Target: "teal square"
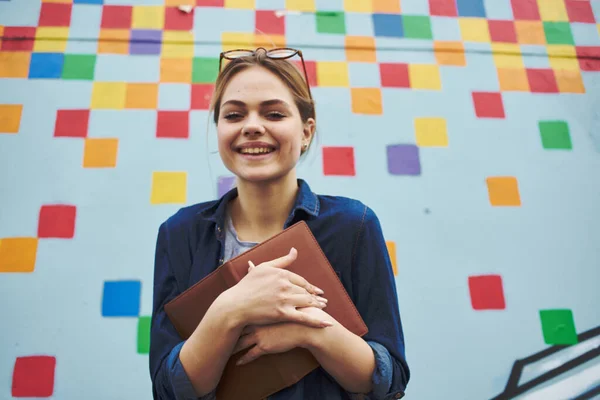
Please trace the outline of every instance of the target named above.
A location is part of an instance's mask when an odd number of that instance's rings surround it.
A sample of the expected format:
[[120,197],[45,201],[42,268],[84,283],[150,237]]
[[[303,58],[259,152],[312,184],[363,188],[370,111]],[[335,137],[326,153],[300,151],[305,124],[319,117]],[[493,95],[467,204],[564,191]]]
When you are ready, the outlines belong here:
[[196,57],[193,59],[192,70],[192,83],[214,83],[218,75],[219,62],[218,58]]
[[433,39],[431,21],[429,16],[403,15],[402,20],[404,31],[404,35],[406,38],[423,39]]
[[539,311],[544,339],[545,343],[551,345],[570,345],[578,343],[578,339],[575,327],[572,311],[569,309],[550,309]]
[[569,22],[549,22],[545,21],[543,23],[546,40],[548,44],[559,44],[574,45],[574,39],[572,34],[571,27]]
[[572,149],[572,144],[568,124],[564,121],[539,121],[538,125],[541,137],[541,141],[544,149],[555,149],[568,150]]
[[345,34],[346,32],[345,20],[345,16],[344,12],[336,11],[317,11],[315,15],[316,15],[316,25],[318,33]]

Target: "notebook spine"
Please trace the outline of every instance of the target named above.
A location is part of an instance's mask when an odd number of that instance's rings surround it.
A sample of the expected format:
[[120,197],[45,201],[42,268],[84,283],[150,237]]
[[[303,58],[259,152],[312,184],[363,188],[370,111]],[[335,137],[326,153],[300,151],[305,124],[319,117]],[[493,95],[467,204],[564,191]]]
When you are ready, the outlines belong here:
[[236,285],[239,281],[238,277],[236,276],[235,269],[232,264],[231,260],[225,263],[222,267],[222,276],[224,281],[227,286],[227,288],[230,288]]

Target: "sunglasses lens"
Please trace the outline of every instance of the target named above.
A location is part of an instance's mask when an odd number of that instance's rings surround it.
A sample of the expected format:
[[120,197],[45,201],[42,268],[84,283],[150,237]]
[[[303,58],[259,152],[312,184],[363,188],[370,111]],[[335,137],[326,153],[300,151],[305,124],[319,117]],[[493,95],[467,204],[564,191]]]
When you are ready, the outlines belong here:
[[289,58],[297,54],[297,50],[287,49],[273,49],[275,50],[270,50],[268,53],[269,57],[274,58],[280,58],[282,59]]
[[225,58],[229,58],[231,59],[245,57],[250,56],[254,53],[253,52],[248,50],[233,50],[224,54]]

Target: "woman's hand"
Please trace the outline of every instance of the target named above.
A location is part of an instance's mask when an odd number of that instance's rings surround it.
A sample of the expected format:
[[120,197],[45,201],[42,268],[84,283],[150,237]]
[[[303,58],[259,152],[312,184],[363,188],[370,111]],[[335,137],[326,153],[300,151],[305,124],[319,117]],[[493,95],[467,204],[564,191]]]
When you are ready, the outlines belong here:
[[235,308],[243,326],[252,325],[264,325],[282,322],[293,322],[317,328],[322,328],[330,326],[329,322],[308,313],[299,311],[297,308],[313,307],[322,308],[326,307],[327,300],[319,296],[323,294],[322,290],[309,283],[304,278],[285,269],[290,264],[297,258],[297,250],[292,248],[287,255],[255,266],[251,262],[248,274],[233,287],[227,291],[227,298]]

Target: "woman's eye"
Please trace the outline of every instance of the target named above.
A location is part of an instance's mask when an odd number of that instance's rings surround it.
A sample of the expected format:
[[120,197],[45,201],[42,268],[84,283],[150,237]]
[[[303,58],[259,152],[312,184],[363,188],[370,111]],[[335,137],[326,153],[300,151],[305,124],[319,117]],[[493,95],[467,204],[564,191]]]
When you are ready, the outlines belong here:
[[277,119],[281,119],[285,117],[285,115],[279,112],[272,112],[268,114],[269,118]]
[[236,119],[242,116],[238,113],[229,113],[224,116],[224,118],[227,120],[231,120]]

